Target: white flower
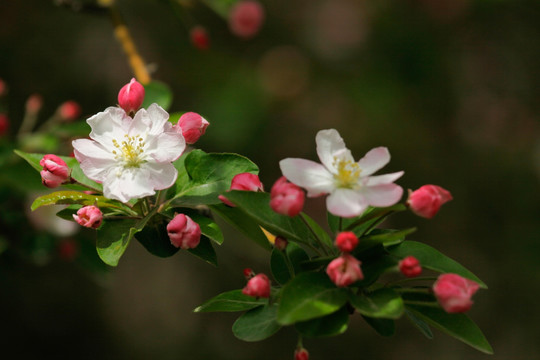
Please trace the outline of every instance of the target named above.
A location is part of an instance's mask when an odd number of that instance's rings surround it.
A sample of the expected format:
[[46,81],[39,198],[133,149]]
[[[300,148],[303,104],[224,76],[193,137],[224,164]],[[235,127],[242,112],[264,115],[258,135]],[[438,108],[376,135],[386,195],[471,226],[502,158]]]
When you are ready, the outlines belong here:
[[317,151],[321,164],[309,160],[296,158],[288,158],[280,161],[280,167],[283,174],[288,180],[297,185],[306,189],[308,197],[314,197],[330,194],[326,200],[328,212],[341,217],[353,217],[362,214],[368,205],[379,207],[384,207],[393,205],[399,201],[404,190],[393,182],[403,175],[404,171],[378,176],[370,176],[389,162],[390,156],[388,149],[384,147],[378,147],[371,150],[361,159],[356,163],[338,132],[334,129],[319,131],[316,137]]
[[177,177],[177,171],[171,162],[180,157],[186,146],[183,136],[172,129],[172,125],[168,120],[169,114],[156,104],[151,104],[148,110],[140,109],[133,118],[126,115],[125,111],[117,107],[110,107],[88,119],[87,122],[91,127],[90,139],[80,139],[73,141],[74,155],[79,162],[82,170],[87,177],[102,184],[105,197],[126,202],[132,199],[153,195],[155,191],[165,189],[173,185]]

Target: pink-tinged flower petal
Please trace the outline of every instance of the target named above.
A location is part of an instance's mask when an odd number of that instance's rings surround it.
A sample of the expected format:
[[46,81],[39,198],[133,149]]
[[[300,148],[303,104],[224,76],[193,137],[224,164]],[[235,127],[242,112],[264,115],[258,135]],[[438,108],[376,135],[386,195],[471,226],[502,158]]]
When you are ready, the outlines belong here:
[[368,177],[367,180],[364,185],[367,186],[373,186],[377,185],[388,184],[393,182],[401,177],[404,173],[404,171],[401,171],[397,172],[383,175],[373,176]]
[[153,103],[153,104],[149,106],[147,110],[145,109],[141,109],[134,115],[132,129],[130,129],[130,135],[141,134],[146,133],[155,136],[161,134],[168,119],[169,115],[166,111],[157,104]]
[[131,199],[136,199],[155,194],[153,187],[149,185],[148,171],[140,171],[140,169],[130,168],[116,168],[118,169],[113,169],[107,174],[107,178],[103,182],[103,189],[105,197],[118,200],[125,203]]
[[403,189],[399,186],[395,184],[392,183],[388,184],[384,184],[372,186],[368,186],[362,189],[362,194],[369,205],[377,207],[384,207],[391,206],[397,203],[401,198],[403,193]]
[[314,197],[330,193],[334,187],[334,182],[333,175],[322,165],[309,160],[296,158],[288,158],[280,161],[280,168],[284,176],[291,182],[307,190],[307,197]]
[[89,136],[92,139],[99,142],[108,148],[114,149],[113,143],[113,139],[118,139],[123,137],[127,130],[129,124],[132,120],[123,110],[117,107],[109,107],[104,112],[100,112],[87,120],[87,123],[91,126],[92,130]]
[[358,216],[367,208],[368,204],[363,196],[357,192],[350,189],[336,189],[332,194],[327,197],[326,202],[328,211],[337,216],[348,218]]
[[145,152],[150,156],[157,162],[171,162],[177,160],[185,150],[186,146],[185,140],[181,134],[174,132],[166,132],[152,138],[154,139],[146,145],[152,150]]
[[335,169],[335,156],[338,156],[343,159],[351,161],[355,161],[354,160],[349,150],[347,149],[344,141],[338,132],[334,129],[320,130],[316,135],[317,153],[322,164],[329,170],[333,172]]
[[75,157],[79,162],[82,170],[86,176],[95,181],[100,182],[104,181],[107,176],[110,168],[115,166],[116,162],[112,154],[106,150],[103,146],[96,142],[86,139],[79,139],[72,142]]
[[144,170],[148,172],[149,182],[153,185],[155,190],[160,190],[168,188],[174,184],[177,178],[178,173],[175,167],[170,163],[164,162],[166,163],[145,163],[143,166]]
[[390,153],[386,147],[378,147],[371,150],[361,159],[357,162],[362,170],[362,176],[368,176],[374,173],[378,170],[385,166],[390,160]]

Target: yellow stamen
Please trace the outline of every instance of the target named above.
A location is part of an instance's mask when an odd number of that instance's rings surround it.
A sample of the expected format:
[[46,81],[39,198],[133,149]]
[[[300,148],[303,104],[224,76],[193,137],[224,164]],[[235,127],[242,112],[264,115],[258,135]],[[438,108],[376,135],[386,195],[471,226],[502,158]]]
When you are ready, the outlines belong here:
[[125,140],[120,143],[115,139],[113,139],[113,145],[120,151],[113,150],[112,152],[117,160],[121,160],[125,162],[124,167],[138,167],[145,161],[140,157],[143,152],[143,148],[145,144],[143,140],[140,136],[130,136],[126,134],[125,136]]
[[353,161],[335,158],[334,161],[334,165],[338,171],[334,174],[334,178],[337,183],[338,187],[343,188],[356,189],[359,185],[358,181],[360,177],[361,170],[358,164]]

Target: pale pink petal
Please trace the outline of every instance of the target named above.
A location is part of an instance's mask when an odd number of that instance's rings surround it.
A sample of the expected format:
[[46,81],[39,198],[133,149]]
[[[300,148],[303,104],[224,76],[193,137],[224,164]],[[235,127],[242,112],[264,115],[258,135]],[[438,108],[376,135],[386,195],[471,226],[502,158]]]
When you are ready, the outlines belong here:
[[149,109],[140,109],[136,114],[133,120],[132,130],[130,128],[130,135],[132,134],[136,135],[137,134],[147,133],[149,135],[159,135],[164,131],[164,127],[167,122],[169,115],[165,110],[158,105],[154,103],[147,108]]
[[155,192],[149,184],[149,171],[140,171],[143,169],[137,168],[117,168],[117,171],[110,171],[103,183],[103,188],[105,197],[118,200],[125,203],[131,199],[136,199],[155,194]]
[[79,162],[82,170],[86,176],[95,181],[101,182],[105,179],[110,168],[116,166],[116,161],[111,153],[98,143],[87,139],[79,139],[72,142],[75,157]]
[[147,174],[148,174],[149,180],[155,190],[160,190],[168,188],[172,186],[175,182],[177,178],[178,173],[175,167],[170,163],[146,163],[142,166]]
[[327,130],[322,130],[317,133],[316,137],[317,153],[321,162],[326,168],[332,172],[335,172],[336,164],[336,157],[344,160],[353,161],[354,160],[350,152],[346,147],[344,141],[335,129],[331,129]]
[[365,185],[368,186],[372,186],[392,183],[399,178],[404,174],[404,171],[400,171],[398,172],[376,176],[371,176],[366,179]]
[[328,211],[336,216],[345,217],[354,217],[362,214],[367,207],[368,204],[361,194],[351,189],[336,189],[332,194],[327,197],[326,202]]
[[368,176],[374,173],[378,170],[385,166],[390,160],[390,153],[386,147],[378,147],[369,151],[363,158],[358,161],[358,163],[362,171],[361,176]]
[[334,188],[334,182],[333,175],[322,165],[309,160],[296,158],[288,158],[280,161],[280,167],[283,174],[289,181],[307,190],[307,197],[313,197],[318,196],[332,192]]
[[101,143],[108,148],[114,148],[112,140],[122,138],[125,134],[124,130],[131,119],[125,113],[123,109],[116,107],[109,107],[103,112],[101,112],[89,118],[87,122],[91,127],[90,138]]
[[368,204],[372,206],[378,207],[382,207],[391,206],[397,203],[401,198],[403,193],[403,189],[399,186],[395,184],[389,183],[391,184],[383,184],[372,186],[366,186],[361,189],[361,193],[365,198]]
[[144,152],[156,162],[170,162],[174,161],[180,157],[185,149],[186,145],[184,138],[181,134],[174,132],[166,132],[148,139],[146,146],[149,150]]

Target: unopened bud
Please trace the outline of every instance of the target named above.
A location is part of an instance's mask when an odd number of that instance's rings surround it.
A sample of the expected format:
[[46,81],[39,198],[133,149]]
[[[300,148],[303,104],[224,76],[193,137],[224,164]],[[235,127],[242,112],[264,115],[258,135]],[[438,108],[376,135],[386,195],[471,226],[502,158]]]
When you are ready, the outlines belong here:
[[129,115],[135,113],[141,106],[143,102],[145,94],[145,90],[143,86],[133,77],[130,82],[121,88],[118,94],[118,102],[120,107]]
[[308,351],[304,348],[298,348],[300,349],[296,349],[294,355],[294,360],[309,360],[309,355]]
[[332,281],[339,287],[345,287],[355,282],[364,278],[364,276],[360,267],[361,262],[351,255],[346,253],[345,253],[340,256],[329,263],[326,270],[327,274]]
[[80,116],[81,112],[81,109],[78,103],[70,100],[65,102],[60,105],[58,109],[58,113],[61,118],[66,121],[72,121],[76,119]]
[[208,34],[206,30],[203,26],[194,26],[190,31],[190,39],[192,43],[197,49],[202,50],[206,50],[209,48],[210,42]]
[[0,137],[5,135],[8,132],[10,123],[9,119],[6,114],[0,114]]
[[425,185],[412,192],[409,189],[409,196],[406,203],[415,214],[428,219],[434,217],[442,205],[452,199],[451,193],[441,187],[434,185]]
[[100,227],[103,219],[103,215],[101,211],[98,207],[92,205],[90,206],[86,206],[78,210],[76,216],[74,213],[73,217],[77,223],[84,227],[96,229]]
[[27,99],[26,104],[26,111],[31,114],[37,114],[41,109],[43,104],[43,100],[40,94],[33,94]]
[[242,293],[246,295],[258,298],[269,298],[271,287],[269,278],[265,274],[261,273],[256,275],[249,279],[245,287],[243,288]]
[[337,235],[335,242],[336,246],[340,251],[348,253],[349,252],[353,251],[356,246],[357,246],[359,241],[357,236],[352,232],[342,232]]
[[472,280],[466,279],[456,274],[450,274],[441,274],[433,286],[433,291],[439,303],[446,312],[451,313],[460,313],[468,311],[474,302],[470,299],[479,288],[478,284]]
[[409,278],[416,277],[420,275],[422,271],[422,268],[419,262],[416,258],[412,256],[408,256],[403,259],[399,262],[399,269],[402,274]]
[[178,248],[185,249],[191,249],[196,247],[199,245],[201,234],[200,226],[188,216],[182,214],[178,214],[167,224],[167,232],[172,245]]
[[[263,191],[263,185],[260,181],[258,175],[250,173],[241,173],[234,176],[231,182],[230,190],[252,191],[256,192],[259,191]],[[229,206],[234,207],[235,205],[231,202],[223,195],[219,195],[219,199],[224,203]]]
[[275,237],[274,246],[277,250],[284,251],[286,248],[288,244],[288,241],[284,238],[280,236]]
[[244,38],[251,38],[258,32],[264,20],[264,10],[260,3],[256,1],[246,0],[248,1],[239,1],[233,6],[229,14],[229,28],[234,35]]
[[41,159],[39,164],[44,168],[40,173],[42,178],[42,183],[46,186],[50,188],[55,188],[59,186],[68,180],[70,176],[70,171],[67,165],[64,160],[57,156],[53,154],[47,154]]
[[250,268],[244,268],[243,271],[244,277],[248,280],[254,276],[255,275],[254,271]]
[[304,205],[305,197],[303,190],[296,185],[287,181],[287,179],[283,176],[275,182],[271,190],[271,194],[270,207],[277,213],[288,216],[293,217],[299,214],[302,210]]
[[71,239],[67,239],[62,241],[58,244],[58,255],[62,260],[67,261],[73,261],[76,257],[79,251],[77,242],[75,240]]
[[209,124],[209,122],[197,113],[191,112],[187,112],[182,115],[179,119],[177,124],[174,127],[176,131],[182,133],[183,137],[184,137],[187,144],[192,144],[196,143],[199,139],[205,132]]

